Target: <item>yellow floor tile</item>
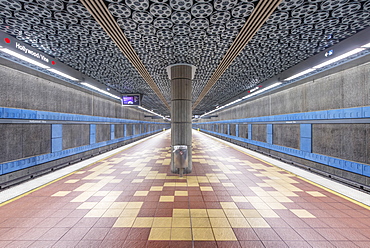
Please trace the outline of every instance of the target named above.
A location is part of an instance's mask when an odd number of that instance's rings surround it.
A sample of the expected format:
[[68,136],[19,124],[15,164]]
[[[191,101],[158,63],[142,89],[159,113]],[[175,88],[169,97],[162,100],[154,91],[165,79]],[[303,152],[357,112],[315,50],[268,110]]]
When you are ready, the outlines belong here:
[[152,186],[150,189],[150,191],[163,191],[163,186]]
[[132,227],[137,228],[148,228],[152,227],[153,222],[154,218],[152,217],[137,217]]
[[175,191],[175,196],[188,196],[188,191]]
[[110,205],[110,209],[122,209],[126,207],[128,203],[129,202],[113,202],[111,206]]
[[237,239],[232,229],[233,228],[213,228],[213,230],[216,242],[217,241],[236,241]]
[[150,191],[136,191],[134,195],[135,196],[147,196],[149,192]]
[[249,218],[259,218],[261,217],[260,213],[256,210],[252,209],[240,209],[240,210],[242,213],[244,217]]
[[141,207],[143,203],[144,202],[128,202],[126,206],[126,210],[128,208],[141,208]]
[[211,227],[209,220],[209,218],[192,218],[191,220],[191,224],[194,229],[194,227],[198,228],[202,228]]
[[269,224],[262,218],[246,218],[248,222],[252,228],[270,228]]
[[267,218],[279,218],[279,216],[271,209],[267,210],[267,209],[265,210],[258,210],[258,211],[262,217]]
[[203,191],[213,191],[213,188],[212,187],[208,187],[204,186],[202,187],[201,185],[200,190]]
[[59,191],[54,194],[50,196],[54,197],[59,197],[68,195],[71,191]]
[[102,217],[119,217],[121,213],[124,210],[120,209],[108,209],[103,215]]
[[210,222],[212,227],[230,227],[230,226],[229,222],[227,218],[209,218]]
[[125,171],[121,172],[121,174],[130,174],[132,172],[130,171]]
[[268,206],[272,209],[287,209],[285,206],[280,203],[276,202],[277,203],[267,203]]
[[249,228],[250,226],[248,222],[247,222],[245,218],[228,218],[228,220],[232,228]]
[[244,217],[242,213],[239,209],[224,209],[224,210],[226,217],[231,218],[240,218]]
[[120,217],[137,217],[138,213],[139,213],[140,209],[126,209],[128,208],[125,209],[121,212]]
[[75,183],[79,181],[79,179],[72,179],[74,180],[69,180],[64,183],[70,183],[71,184]]
[[220,202],[221,205],[223,209],[238,209],[238,208],[234,202]]
[[172,218],[170,217],[154,217],[152,227],[160,227],[162,228],[167,227],[171,227],[172,225]]
[[132,227],[133,223],[134,223],[136,218],[134,217],[121,217],[117,219],[113,226],[114,227]]
[[208,217],[207,210],[205,209],[190,209],[190,215],[192,218],[205,217],[207,218]]
[[190,217],[190,213],[189,209],[173,209],[173,212],[172,217]]
[[174,182],[166,182],[165,184],[164,182],[164,187],[175,187],[176,185],[176,183]]
[[212,241],[214,240],[214,236],[213,233],[212,228],[192,228],[193,238],[193,240],[198,241]]
[[236,186],[232,183],[223,183],[221,184],[225,187],[234,187]]
[[192,240],[192,235],[191,228],[172,228],[171,231],[171,240],[178,240],[185,241]]
[[234,202],[248,202],[248,200],[243,196],[231,196]]
[[148,240],[170,240],[171,238],[171,228],[152,228],[150,232]]
[[190,218],[184,218],[180,217],[178,218],[172,218],[172,227],[191,227],[190,220]]
[[177,187],[187,187],[188,186],[186,182],[176,182],[175,185]]
[[307,191],[305,192],[315,197],[327,197],[325,195],[317,191]]
[[84,217],[102,217],[106,210],[107,209],[93,209],[89,211]]
[[268,204],[264,203],[251,203],[255,209],[259,210],[262,209],[271,209]]
[[95,205],[94,209],[108,209],[112,204],[112,202],[106,202],[103,201],[99,202],[99,203]]
[[221,209],[207,209],[208,216],[211,218],[211,217],[218,218],[226,218],[226,216],[223,210]]
[[174,202],[174,196],[160,196],[159,202]]
[[130,182],[132,183],[141,183],[145,180],[143,179],[135,179]]
[[98,203],[96,202],[85,202],[83,203],[76,208],[79,209],[90,209],[94,208],[94,206]]
[[309,212],[309,211],[302,209],[290,209],[291,213],[292,212],[300,218],[317,218]]

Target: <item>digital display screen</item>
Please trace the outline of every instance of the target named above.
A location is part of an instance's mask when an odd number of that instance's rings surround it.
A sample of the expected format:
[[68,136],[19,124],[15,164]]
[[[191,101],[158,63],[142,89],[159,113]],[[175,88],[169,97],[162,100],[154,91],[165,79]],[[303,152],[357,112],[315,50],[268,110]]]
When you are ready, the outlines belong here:
[[140,104],[140,95],[126,95],[128,96],[123,96],[122,100],[122,104],[125,105],[132,105],[139,106]]

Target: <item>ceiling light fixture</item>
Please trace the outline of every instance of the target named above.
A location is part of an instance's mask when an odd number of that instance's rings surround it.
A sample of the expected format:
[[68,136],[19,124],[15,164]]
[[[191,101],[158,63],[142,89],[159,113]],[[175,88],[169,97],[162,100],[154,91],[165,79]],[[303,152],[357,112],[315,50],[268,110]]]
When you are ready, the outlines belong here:
[[348,57],[360,52],[366,49],[364,48],[357,48],[350,51],[339,56],[329,60],[318,65],[313,67],[313,69],[318,69],[331,64]]
[[85,86],[90,88],[99,92],[107,95],[120,100],[121,98],[115,95],[108,92],[97,87],[85,82],[80,83]]
[[368,43],[362,46],[360,47],[366,48],[370,48],[370,43]]
[[51,68],[41,63],[29,58],[18,53],[13,51],[6,48],[1,48],[0,50],[8,54],[24,61],[32,64],[45,69]]
[[316,69],[311,68],[306,70],[296,74],[290,77],[283,80],[284,81],[289,81],[291,80],[299,77],[309,73],[315,70]]
[[61,76],[69,79],[75,81],[79,81],[79,80],[66,74],[55,69],[47,69],[50,71]]

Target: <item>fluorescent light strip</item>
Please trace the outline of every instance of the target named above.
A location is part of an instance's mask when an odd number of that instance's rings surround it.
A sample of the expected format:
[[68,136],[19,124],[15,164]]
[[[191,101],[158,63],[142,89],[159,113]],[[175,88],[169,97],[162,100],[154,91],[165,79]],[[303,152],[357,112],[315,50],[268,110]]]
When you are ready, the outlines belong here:
[[6,53],[22,60],[37,66],[45,69],[51,68],[41,63],[27,57],[15,52],[10,50],[6,48],[3,48],[0,50]]
[[158,116],[164,119],[169,120],[171,120],[159,114],[145,108],[141,106],[139,106],[137,107],[143,110]]
[[78,81],[79,80],[66,74],[55,69],[47,69],[50,71],[54,73],[69,79],[74,81]]
[[360,52],[366,49],[364,48],[357,48],[355,49],[350,51],[337,57],[327,61],[318,65],[313,67],[313,69],[318,69],[331,64],[348,57]]
[[370,43],[368,43],[362,46],[360,47],[366,48],[370,48]]
[[284,79],[284,81],[288,81],[304,75],[309,73],[315,70],[316,69],[311,68],[309,69],[308,69],[292,76],[288,78]]
[[121,99],[121,98],[115,95],[101,89],[90,84],[84,82],[82,83],[81,84],[97,91],[112,97],[117,99]]

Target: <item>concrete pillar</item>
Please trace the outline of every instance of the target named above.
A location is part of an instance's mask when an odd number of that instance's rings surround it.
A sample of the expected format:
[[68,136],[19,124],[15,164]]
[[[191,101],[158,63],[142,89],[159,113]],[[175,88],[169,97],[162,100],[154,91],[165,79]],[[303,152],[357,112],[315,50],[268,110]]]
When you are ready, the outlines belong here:
[[[169,78],[171,81],[171,144],[172,148],[171,157],[171,172],[180,174],[181,177],[183,173],[186,174],[191,173],[192,169],[192,93],[192,82],[195,72],[196,67],[188,64],[175,64],[167,67],[167,71]],[[187,150],[187,154],[183,153]],[[181,156],[184,159],[180,159]]]

